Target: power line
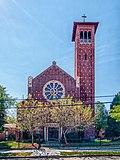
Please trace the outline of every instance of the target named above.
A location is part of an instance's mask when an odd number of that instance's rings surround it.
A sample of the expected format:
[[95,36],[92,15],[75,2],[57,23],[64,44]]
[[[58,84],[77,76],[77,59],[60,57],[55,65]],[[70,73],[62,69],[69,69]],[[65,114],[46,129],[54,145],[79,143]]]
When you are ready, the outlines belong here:
[[[38,100],[38,102],[41,101],[42,103],[42,101],[46,102],[46,99],[44,98],[37,98],[33,99],[35,98],[27,99],[21,98],[23,99],[16,98],[16,100],[14,99],[10,99],[13,100],[15,100],[16,102],[15,103],[19,103],[19,102],[16,101],[20,101],[23,101],[24,103],[24,100],[30,101],[31,100]],[[98,104],[98,102],[92,103],[93,102],[89,103],[86,104],[84,102],[83,104],[79,103],[78,105],[78,103],[73,105],[74,104],[69,104],[71,105],[67,104],[61,105],[59,103],[59,106],[70,106],[81,105],[82,107],[82,105],[86,106]],[[98,96],[95,96],[95,98],[104,98],[115,97],[115,95],[102,95]],[[18,108],[14,105],[16,104],[13,105],[15,106],[10,105],[6,107],[5,108],[5,109],[0,109],[0,111],[2,111],[6,109],[16,109]],[[66,101],[70,99],[76,100],[81,99],[79,97],[75,98],[75,99],[71,97],[72,98],[68,97],[69,98],[62,98],[58,100],[65,99],[66,99]],[[110,104],[113,102],[109,101],[102,101],[104,102],[100,102],[100,104]],[[52,107],[52,105],[47,105],[49,106],[44,105],[40,107]],[[9,102],[11,100],[8,100],[7,98],[5,101],[4,99],[5,102]],[[94,98],[90,96],[88,97],[86,98]],[[4,102],[3,101],[3,98],[2,100],[0,98],[0,101]],[[36,105],[35,107],[31,107],[32,108],[37,108]],[[59,99],[55,99],[53,100],[57,100]],[[30,108],[30,107],[26,107],[26,108]]]
[[[97,104],[110,104],[113,102],[108,102],[110,101],[106,102],[102,102],[98,103],[98,102],[87,104],[75,103],[77,104],[73,103],[75,104],[62,104],[64,105],[59,104],[55,105],[57,104],[53,105],[48,105],[36,106],[38,105],[34,106],[26,106],[22,105],[22,107],[13,106],[11,107],[6,107],[5,109],[20,109],[31,108],[35,108],[46,107],[50,108],[55,107],[59,107],[70,106],[71,107],[76,106],[80,106],[78,105],[83,106],[89,106]],[[0,109],[0,111],[3,111],[4,109]]]
[[99,98],[110,97],[115,97],[115,95],[107,95],[105,96],[95,96],[95,98]]
[[[88,98],[104,98],[115,97],[115,95],[102,95],[104,96],[101,95],[99,96],[86,96],[87,99]],[[4,101],[7,101],[5,102],[12,100],[17,100],[15,101],[19,100],[23,101],[24,100],[28,100],[28,98],[24,99],[26,98],[15,98],[17,99],[13,98],[15,99],[4,99]],[[59,98],[62,99],[76,99],[85,98],[86,97],[82,96],[80,97],[73,97],[69,98],[71,97],[65,98]],[[47,100],[44,98],[29,98],[29,100],[33,100],[31,99],[38,100]],[[53,100],[59,100],[57,98],[53,98]],[[3,99],[1,100],[0,98],[0,101],[3,101]]]

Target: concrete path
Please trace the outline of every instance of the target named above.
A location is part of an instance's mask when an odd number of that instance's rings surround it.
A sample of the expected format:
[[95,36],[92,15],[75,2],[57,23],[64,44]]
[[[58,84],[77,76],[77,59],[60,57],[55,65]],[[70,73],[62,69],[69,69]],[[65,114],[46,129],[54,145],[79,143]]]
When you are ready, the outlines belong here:
[[[49,148],[46,147],[42,148],[42,150],[35,150],[37,149],[33,150],[34,149],[30,150],[25,149],[27,150],[0,150],[0,153],[10,153],[25,152],[32,152],[32,156],[50,156],[54,155],[59,156],[61,151],[71,152],[72,151],[90,151],[88,152],[97,151],[102,151],[100,152],[107,151],[120,151],[120,148],[118,147],[83,147],[85,148],[81,147],[77,148],[69,147],[56,149],[54,148]],[[94,156],[90,157],[92,156],[88,157],[77,157],[71,158],[73,157],[66,158],[68,157],[64,158],[49,158],[49,160],[56,160],[54,159],[59,160],[57,159],[62,160],[120,160],[120,157],[116,156],[104,156],[106,157],[101,156],[98,157]],[[25,160],[33,160],[33,158],[22,158]],[[39,159],[43,160],[47,160],[44,158],[36,158],[39,160]]]

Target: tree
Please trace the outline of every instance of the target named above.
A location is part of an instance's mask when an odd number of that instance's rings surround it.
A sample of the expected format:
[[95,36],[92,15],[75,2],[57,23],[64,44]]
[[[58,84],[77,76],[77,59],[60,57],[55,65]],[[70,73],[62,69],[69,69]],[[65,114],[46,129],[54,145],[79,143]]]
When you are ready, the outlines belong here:
[[114,119],[109,116],[108,115],[107,127],[105,131],[105,136],[109,138],[118,137],[120,136],[120,122],[116,122],[115,119]]
[[111,110],[110,111],[110,117],[111,117],[117,121],[115,122],[120,122],[120,105],[116,105],[118,106],[113,106]]
[[95,110],[95,127],[97,135],[98,138],[100,130],[103,130],[101,129],[105,130],[107,126],[108,111],[106,109],[104,104],[98,101],[97,103],[96,101]]
[[17,120],[16,117],[11,116],[7,116],[6,122],[9,124],[17,124]]
[[17,106],[17,116],[18,126],[21,131],[29,131],[32,137],[32,144],[34,140],[33,134],[34,136],[34,131],[35,131],[41,126],[47,126],[48,123],[57,123],[60,128],[62,128],[62,132],[64,136],[65,141],[67,144],[66,134],[70,129],[79,127],[84,128],[84,126],[89,125],[93,122],[92,115],[92,111],[90,107],[84,107],[81,102],[77,102],[77,103],[72,100],[72,98],[68,98],[44,103],[38,101],[31,98],[30,99],[28,98],[27,100],[20,102]]
[[15,103],[15,99],[14,99],[7,94],[6,92],[6,88],[1,86],[0,84],[0,130],[4,129],[3,128],[2,126],[6,123],[7,115],[7,109],[9,106],[10,108],[12,104],[13,105]]
[[60,128],[62,127],[62,131],[64,138],[66,144],[67,144],[67,140],[66,135],[68,132],[69,131],[74,128],[78,128],[78,127],[83,129],[86,125],[89,125],[89,127],[92,123],[93,122],[92,113],[91,107],[84,107],[81,101],[77,102],[74,102],[72,99],[72,98],[61,99],[60,101],[56,102],[55,107],[52,108],[51,115],[52,120],[58,123]]
[[29,131],[32,137],[32,145],[34,142],[34,131],[36,131],[40,126],[44,126],[47,122],[48,120],[48,116],[49,112],[48,108],[43,105],[43,103],[38,101],[31,98],[29,99],[28,99],[17,104],[17,126],[19,130],[23,132],[24,131]]
[[120,105],[120,92],[118,92],[113,99],[113,100],[110,106],[110,108],[111,110],[113,106],[115,106]]
[[118,92],[113,99],[113,100],[110,106],[110,116],[109,114],[107,125],[108,125],[105,131],[105,136],[108,137],[116,137],[120,136],[120,122],[117,122],[113,117],[112,115],[111,117],[111,114],[116,107],[119,109],[120,108],[116,106],[120,105],[120,92]]

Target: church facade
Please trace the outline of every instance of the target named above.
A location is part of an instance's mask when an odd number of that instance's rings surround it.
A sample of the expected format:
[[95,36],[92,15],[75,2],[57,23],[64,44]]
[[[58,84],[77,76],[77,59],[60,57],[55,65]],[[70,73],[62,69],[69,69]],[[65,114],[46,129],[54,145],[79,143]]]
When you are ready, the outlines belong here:
[[[95,59],[94,61],[95,52],[94,54],[95,48],[95,34],[98,26],[98,22],[74,22],[72,36],[72,41],[75,42],[74,63],[74,77],[73,77],[66,72],[57,65],[55,61],[53,61],[51,66],[34,78],[31,76],[28,77],[28,94],[31,94],[34,99],[40,99],[41,101],[44,99],[47,101],[52,101],[56,98],[57,99],[70,96],[76,99],[78,99],[82,101],[84,105],[90,105],[93,110],[94,108],[95,86]],[[49,139],[51,135],[54,131],[54,137],[56,137],[56,139],[60,139],[62,135],[61,128],[57,128],[59,127],[54,123],[52,123],[47,126],[43,126],[43,133],[45,141],[51,140]],[[88,136],[94,136],[92,132],[91,135]],[[94,117],[94,112],[93,115]]]

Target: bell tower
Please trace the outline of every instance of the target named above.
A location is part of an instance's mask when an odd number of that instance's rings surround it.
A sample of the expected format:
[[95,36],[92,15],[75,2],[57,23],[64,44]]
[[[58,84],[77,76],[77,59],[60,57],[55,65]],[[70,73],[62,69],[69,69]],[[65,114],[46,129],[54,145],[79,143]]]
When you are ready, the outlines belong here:
[[74,75],[77,83],[79,80],[79,87],[77,84],[76,86],[79,91],[79,95],[80,101],[81,99],[84,104],[89,104],[93,107],[94,107],[94,103],[95,91],[95,69],[94,70],[95,62],[94,58],[95,52],[95,34],[99,23],[97,22],[85,22],[86,15],[83,16],[83,22],[74,22],[73,28],[72,39],[75,43],[75,58]]

